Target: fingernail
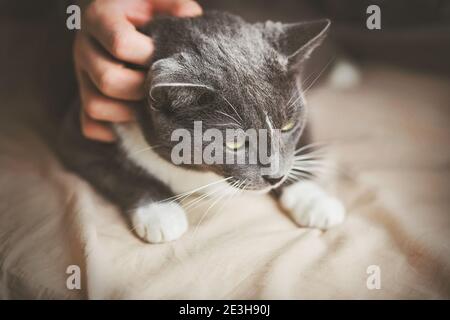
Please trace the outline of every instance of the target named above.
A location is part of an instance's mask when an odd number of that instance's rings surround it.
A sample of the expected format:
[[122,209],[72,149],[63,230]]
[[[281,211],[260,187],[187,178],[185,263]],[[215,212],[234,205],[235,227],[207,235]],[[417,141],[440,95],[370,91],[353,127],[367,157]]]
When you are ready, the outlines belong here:
[[202,14],[202,9],[200,5],[197,2],[193,1],[186,1],[179,6],[178,12],[180,16],[191,17],[197,16]]

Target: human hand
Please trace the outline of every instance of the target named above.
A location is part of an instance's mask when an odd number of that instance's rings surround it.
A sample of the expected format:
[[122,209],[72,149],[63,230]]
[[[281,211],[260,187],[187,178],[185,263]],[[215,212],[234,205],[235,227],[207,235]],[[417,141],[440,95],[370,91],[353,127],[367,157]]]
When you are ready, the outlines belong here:
[[126,63],[144,67],[150,59],[154,48],[151,38],[137,31],[136,27],[142,26],[150,20],[155,13],[164,13],[182,17],[196,16],[202,13],[201,7],[194,0],[95,0],[85,8],[82,31],[77,34],[74,45],[74,57],[76,74],[79,84],[82,108],[81,115],[82,133],[89,138],[105,142],[113,142],[116,138],[107,122],[124,122],[133,121],[134,117],[133,109],[137,101],[143,100],[145,72],[125,67]]

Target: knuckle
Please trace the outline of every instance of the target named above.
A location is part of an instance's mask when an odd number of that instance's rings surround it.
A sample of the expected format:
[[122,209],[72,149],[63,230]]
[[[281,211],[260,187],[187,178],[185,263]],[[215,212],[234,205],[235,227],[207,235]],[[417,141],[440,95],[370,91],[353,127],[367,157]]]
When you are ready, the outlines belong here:
[[84,13],[84,17],[89,21],[94,21],[99,18],[99,13],[98,2],[93,2],[87,7]]
[[92,100],[85,104],[84,109],[87,115],[93,119],[101,119],[102,115],[102,112],[101,107],[98,103],[94,103],[96,102]]
[[100,91],[106,95],[111,95],[112,90],[113,90],[115,79],[115,72],[111,69],[107,69],[100,74],[98,78],[98,86]]
[[84,123],[82,122],[81,128],[83,129],[81,130],[84,137],[88,138],[92,138],[93,134],[94,134],[93,132],[95,128],[90,124],[85,122]]
[[120,59],[124,59],[126,55],[127,45],[127,35],[122,31],[118,28],[113,28],[114,31],[112,32],[111,39],[111,54],[117,58]]

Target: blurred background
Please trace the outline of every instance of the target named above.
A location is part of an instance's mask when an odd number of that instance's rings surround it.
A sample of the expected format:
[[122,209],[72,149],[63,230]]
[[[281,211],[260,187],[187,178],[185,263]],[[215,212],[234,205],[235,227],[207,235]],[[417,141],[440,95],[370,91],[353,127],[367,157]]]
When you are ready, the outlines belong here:
[[[225,1],[215,0],[204,0],[200,2],[204,7],[225,10],[241,15],[250,21],[261,21],[268,20],[288,22],[296,22],[309,19],[328,18],[332,20],[332,25],[330,38],[336,45],[354,58],[360,60],[368,60],[393,63],[401,66],[450,74],[450,64],[447,59],[450,55],[450,2],[443,0],[372,0],[345,0],[341,1],[331,0],[312,0],[308,1],[290,0],[273,1],[265,0],[248,0],[244,1],[234,0]],[[381,10],[382,30],[368,30],[366,26],[368,15],[365,10],[371,5],[378,5]]]

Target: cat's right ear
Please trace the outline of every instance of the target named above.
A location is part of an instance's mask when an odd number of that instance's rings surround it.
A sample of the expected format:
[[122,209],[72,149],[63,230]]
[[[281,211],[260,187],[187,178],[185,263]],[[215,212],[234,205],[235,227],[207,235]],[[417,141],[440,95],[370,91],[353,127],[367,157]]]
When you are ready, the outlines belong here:
[[288,24],[276,23],[269,21],[264,24],[265,31],[264,33],[268,39],[280,53],[288,59],[288,62],[291,67],[296,67],[309,57],[312,52],[319,46],[326,36],[331,23],[329,19],[321,19],[319,20]]

